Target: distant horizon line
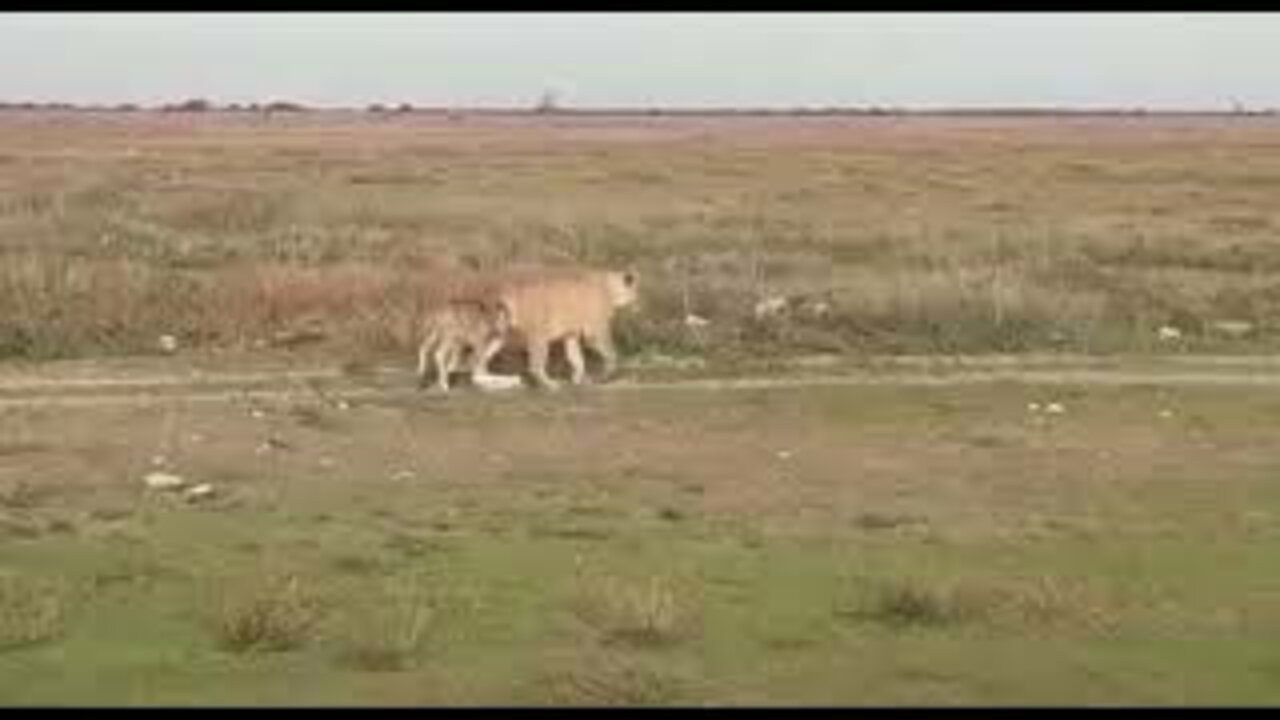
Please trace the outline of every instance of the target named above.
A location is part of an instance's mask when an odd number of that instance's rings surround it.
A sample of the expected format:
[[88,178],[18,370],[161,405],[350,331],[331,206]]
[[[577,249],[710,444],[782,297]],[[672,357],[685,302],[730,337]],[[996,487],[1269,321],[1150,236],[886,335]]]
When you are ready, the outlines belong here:
[[1033,104],[882,105],[878,104],[844,105],[617,105],[539,106],[504,104],[463,105],[459,104],[418,104],[410,102],[374,102],[363,104],[314,104],[280,100],[220,103],[202,98],[193,98],[182,101],[151,104],[130,102],[0,101],[0,111],[47,110],[98,112],[176,112],[199,113],[234,112],[332,112],[498,115],[597,115],[620,116],[691,115],[753,115],[864,116],[899,115],[1109,115],[1280,115],[1278,107],[1251,107],[1238,103],[1229,108],[1209,107],[1150,108],[1141,106],[1096,106]]

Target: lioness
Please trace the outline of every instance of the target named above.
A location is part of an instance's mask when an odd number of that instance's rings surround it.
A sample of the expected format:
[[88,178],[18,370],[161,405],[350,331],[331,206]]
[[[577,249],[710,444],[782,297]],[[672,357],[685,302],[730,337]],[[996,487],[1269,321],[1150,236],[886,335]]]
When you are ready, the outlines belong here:
[[[551,344],[564,340],[566,355],[572,370],[571,380],[576,385],[588,379],[582,347],[585,342],[601,355],[603,363],[602,379],[611,376],[616,369],[617,355],[612,336],[611,322],[616,309],[634,305],[638,300],[638,275],[633,271],[612,271],[585,269],[550,269],[510,278],[496,289],[496,298],[510,313],[510,336],[522,340],[528,350],[530,375],[545,389],[555,389],[560,385],[547,374],[547,362]],[[502,347],[500,342],[483,352],[477,364],[478,371],[488,375],[488,364]]]
[[511,315],[508,308],[501,303],[470,299],[455,299],[428,312],[423,322],[423,339],[418,351],[418,367],[419,387],[426,387],[427,366],[434,360],[437,390],[448,392],[450,374],[457,369],[463,353],[470,353],[472,378],[480,386],[488,380],[487,363],[482,365],[479,360],[488,358],[500,348],[511,327]]

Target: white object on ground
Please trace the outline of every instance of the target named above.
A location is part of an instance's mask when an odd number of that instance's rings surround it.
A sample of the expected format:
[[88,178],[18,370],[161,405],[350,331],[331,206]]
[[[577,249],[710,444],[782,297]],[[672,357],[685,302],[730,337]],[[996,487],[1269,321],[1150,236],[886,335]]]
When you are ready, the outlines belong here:
[[478,374],[473,377],[473,382],[476,387],[482,390],[490,391],[495,390],[510,390],[521,386],[521,380],[518,376],[504,375]]
[[186,491],[186,496],[191,499],[199,499],[209,497],[215,493],[213,485],[208,483],[204,483],[193,486]]
[[158,490],[173,490],[183,487],[186,483],[185,479],[177,475],[160,472],[153,472],[148,474],[144,478],[144,482],[149,489]]

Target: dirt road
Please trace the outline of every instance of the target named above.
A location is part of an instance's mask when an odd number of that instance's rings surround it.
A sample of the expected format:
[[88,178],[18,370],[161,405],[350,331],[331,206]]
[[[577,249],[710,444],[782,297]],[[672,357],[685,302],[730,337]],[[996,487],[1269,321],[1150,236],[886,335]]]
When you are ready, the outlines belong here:
[[[990,383],[1011,383],[1068,385],[1251,386],[1280,387],[1280,358],[1239,356],[1139,358],[1135,359],[1068,356],[907,358],[903,357],[863,359],[856,363],[827,360],[801,360],[727,377],[704,372],[664,377],[651,366],[633,365],[618,380],[589,388],[594,392],[685,390],[722,391],[804,387],[875,385],[936,386]],[[378,368],[359,373],[319,367],[301,369],[278,365],[235,370],[180,365],[158,361],[106,363],[72,363],[0,368],[0,407],[137,405],[166,401],[217,402],[250,396],[268,400],[310,395],[334,402],[402,397],[415,392],[413,376],[404,368]]]

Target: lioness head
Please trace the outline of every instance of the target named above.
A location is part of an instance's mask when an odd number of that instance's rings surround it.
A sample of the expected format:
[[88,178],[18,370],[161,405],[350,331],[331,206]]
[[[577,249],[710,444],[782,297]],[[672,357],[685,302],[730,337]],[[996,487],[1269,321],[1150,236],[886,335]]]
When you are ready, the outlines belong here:
[[633,270],[628,269],[624,271],[616,271],[608,273],[607,278],[608,293],[614,306],[620,308],[635,304],[638,300],[638,274]]

